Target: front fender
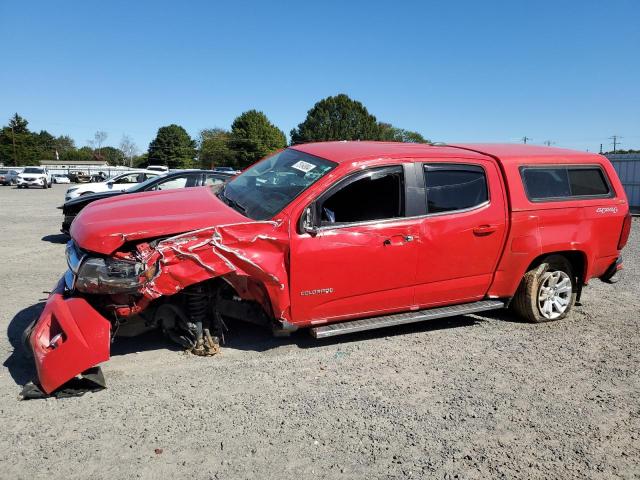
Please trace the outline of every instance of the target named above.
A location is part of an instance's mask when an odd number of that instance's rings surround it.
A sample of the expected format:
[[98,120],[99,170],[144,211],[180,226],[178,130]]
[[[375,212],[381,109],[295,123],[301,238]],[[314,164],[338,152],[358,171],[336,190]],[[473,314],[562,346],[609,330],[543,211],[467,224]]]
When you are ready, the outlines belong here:
[[110,359],[110,341],[111,323],[99,313],[83,298],[76,297],[64,298],[64,279],[61,279],[49,297],[44,309],[30,333],[28,341],[32,351],[40,385],[47,395],[89,368]]

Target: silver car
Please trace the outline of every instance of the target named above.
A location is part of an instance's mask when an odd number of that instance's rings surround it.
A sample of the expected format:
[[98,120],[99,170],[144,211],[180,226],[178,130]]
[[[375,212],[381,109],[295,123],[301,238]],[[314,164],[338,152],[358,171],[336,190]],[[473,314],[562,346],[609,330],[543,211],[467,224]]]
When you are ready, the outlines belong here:
[[21,172],[22,174],[22,169],[8,169],[4,168],[0,170],[0,185],[16,185],[18,176]]

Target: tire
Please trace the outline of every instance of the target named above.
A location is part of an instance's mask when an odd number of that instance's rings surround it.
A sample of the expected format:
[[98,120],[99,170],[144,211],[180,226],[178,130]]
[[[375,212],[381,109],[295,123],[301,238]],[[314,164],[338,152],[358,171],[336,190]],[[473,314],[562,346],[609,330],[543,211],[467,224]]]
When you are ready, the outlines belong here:
[[522,319],[535,323],[541,323],[560,320],[567,316],[575,303],[577,291],[576,284],[576,279],[573,273],[571,265],[567,259],[560,255],[552,255],[545,258],[540,265],[528,271],[524,276],[512,302],[513,309]]
[[49,188],[48,187],[48,182],[46,180],[46,178],[42,188],[45,189]]

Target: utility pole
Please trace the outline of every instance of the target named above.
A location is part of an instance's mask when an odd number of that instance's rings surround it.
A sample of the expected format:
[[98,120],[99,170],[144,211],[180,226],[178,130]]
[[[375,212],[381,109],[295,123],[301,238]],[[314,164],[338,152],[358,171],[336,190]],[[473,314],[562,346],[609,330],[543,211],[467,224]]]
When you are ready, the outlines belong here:
[[532,140],[532,138],[525,136],[520,140],[522,140],[524,144],[528,144],[527,143],[528,140]]
[[15,134],[13,125],[11,125],[12,137],[13,148],[14,158],[14,166],[16,166],[18,165],[17,160],[16,145],[15,140]]
[[603,145],[601,142],[600,146],[600,150],[599,153],[602,154],[603,154]]
[[616,152],[617,146],[620,144],[619,139],[624,138],[618,135],[614,135],[608,139],[612,139],[613,151],[614,155]]
[[553,144],[555,144],[555,142],[550,140],[546,140],[542,143],[545,145],[549,147]]

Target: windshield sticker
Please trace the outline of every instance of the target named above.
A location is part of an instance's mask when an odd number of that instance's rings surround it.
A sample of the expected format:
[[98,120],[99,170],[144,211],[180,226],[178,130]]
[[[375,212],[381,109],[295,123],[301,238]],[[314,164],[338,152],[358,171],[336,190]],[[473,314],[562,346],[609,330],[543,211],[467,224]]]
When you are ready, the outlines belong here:
[[305,173],[307,173],[316,168],[316,165],[300,160],[301,161],[299,161],[292,165],[292,168],[296,169]]

